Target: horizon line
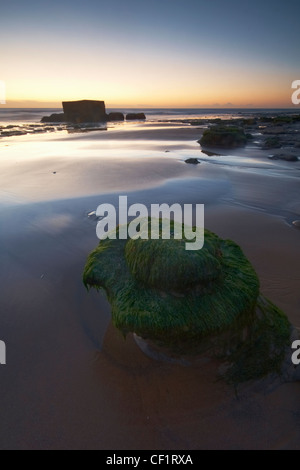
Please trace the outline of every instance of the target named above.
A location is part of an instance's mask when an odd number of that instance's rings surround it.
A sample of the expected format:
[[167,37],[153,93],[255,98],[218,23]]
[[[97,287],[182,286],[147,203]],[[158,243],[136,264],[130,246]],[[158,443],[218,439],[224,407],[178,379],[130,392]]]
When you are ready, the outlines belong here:
[[[169,106],[141,105],[134,105],[106,105],[105,107],[108,109],[113,108],[113,109],[117,108],[142,109],[205,109],[247,109],[251,110],[258,109],[277,109],[300,110],[300,106],[290,105],[292,106],[276,105],[268,106],[258,105],[260,106],[234,105],[229,106],[227,105],[193,105],[191,106],[187,105],[185,106],[181,105],[177,106],[175,105]],[[27,106],[24,104],[27,103],[23,101],[19,105],[0,104],[0,109],[42,109],[63,109],[62,105],[58,107],[56,102],[50,103],[52,102],[42,105],[42,101],[40,105],[30,105],[30,100]]]

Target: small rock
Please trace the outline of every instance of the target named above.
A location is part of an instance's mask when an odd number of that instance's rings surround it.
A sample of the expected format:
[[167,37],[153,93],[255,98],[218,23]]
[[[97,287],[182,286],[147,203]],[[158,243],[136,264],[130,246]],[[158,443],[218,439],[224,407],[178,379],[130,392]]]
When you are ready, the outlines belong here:
[[296,220],[291,223],[296,227],[300,229],[300,220]]
[[298,157],[294,155],[284,155],[286,156],[282,156],[281,159],[284,159],[282,160],[293,162],[298,161]]
[[26,135],[28,133],[24,131],[2,131],[1,133],[1,137],[5,137],[18,136]]
[[109,112],[108,119],[110,121],[124,121],[124,114],[120,112],[111,112],[110,114]]
[[64,113],[59,113],[61,114],[53,114],[50,116],[46,116],[41,119],[41,122],[44,123],[59,123],[64,122],[66,121],[66,117]]
[[91,211],[93,212],[88,213],[88,218],[90,218],[92,220],[98,221],[100,218],[96,215],[96,211]]
[[126,115],[126,120],[145,120],[146,118],[145,114],[143,113],[130,113]]
[[269,156],[268,158],[272,160],[282,160],[292,162],[298,161],[298,157],[292,154],[276,154],[278,155]]
[[200,164],[201,162],[196,158],[187,158],[189,159],[185,160],[185,163],[192,164]]

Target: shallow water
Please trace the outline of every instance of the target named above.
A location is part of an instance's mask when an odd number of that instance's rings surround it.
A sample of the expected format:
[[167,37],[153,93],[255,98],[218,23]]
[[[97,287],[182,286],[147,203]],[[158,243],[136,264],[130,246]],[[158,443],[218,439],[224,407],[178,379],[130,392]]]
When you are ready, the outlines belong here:
[[87,216],[101,203],[108,202],[117,205],[119,194],[127,195],[129,204],[140,202],[149,206],[153,203],[205,203],[205,227],[239,243],[259,274],[263,293],[285,310],[291,321],[299,326],[299,294],[300,232],[286,224],[282,214],[300,214],[300,192],[297,164],[290,171],[286,163],[270,162],[264,154],[252,158],[247,155],[204,158],[199,165],[188,165],[183,161],[188,155],[202,157],[197,139],[200,130],[169,124],[160,129],[147,123],[146,130],[140,125],[81,135],[42,135],[0,140],[0,338],[7,344],[7,366],[0,368],[1,398],[0,448],[42,449],[61,448],[139,449],[248,448],[299,447],[299,429],[296,418],[299,413],[299,384],[289,384],[270,394],[256,392],[236,399],[234,391],[216,380],[217,363],[204,364],[197,369],[153,361],[142,354],[130,336],[126,341],[110,324],[110,307],[104,295],[86,291],[82,282],[82,274],[88,253],[97,246],[96,221]]

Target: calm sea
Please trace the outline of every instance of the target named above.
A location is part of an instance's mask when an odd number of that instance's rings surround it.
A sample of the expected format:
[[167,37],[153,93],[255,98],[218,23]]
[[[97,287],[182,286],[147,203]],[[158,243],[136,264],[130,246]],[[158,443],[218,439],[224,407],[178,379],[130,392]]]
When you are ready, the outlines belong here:
[[[265,114],[270,115],[292,113],[296,112],[295,108],[281,109],[269,109],[259,108],[255,109],[237,108],[202,108],[200,109],[192,108],[112,108],[107,108],[107,112],[120,111],[125,114],[129,112],[145,112],[148,121],[173,120],[177,120],[193,118],[207,118],[218,117],[222,118],[239,117],[244,117]],[[39,123],[42,117],[54,113],[61,113],[63,109],[57,108],[0,108],[0,124],[6,124]]]

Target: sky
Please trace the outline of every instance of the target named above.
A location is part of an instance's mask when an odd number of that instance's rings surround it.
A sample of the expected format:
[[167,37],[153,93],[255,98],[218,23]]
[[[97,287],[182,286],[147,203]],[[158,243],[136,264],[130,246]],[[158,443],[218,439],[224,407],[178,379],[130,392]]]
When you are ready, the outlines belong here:
[[108,107],[291,107],[292,82],[300,78],[300,0],[255,0],[251,1],[221,0],[58,0],[0,0],[0,81],[5,82],[6,104],[0,107],[59,107],[62,100],[95,99],[105,100]]

